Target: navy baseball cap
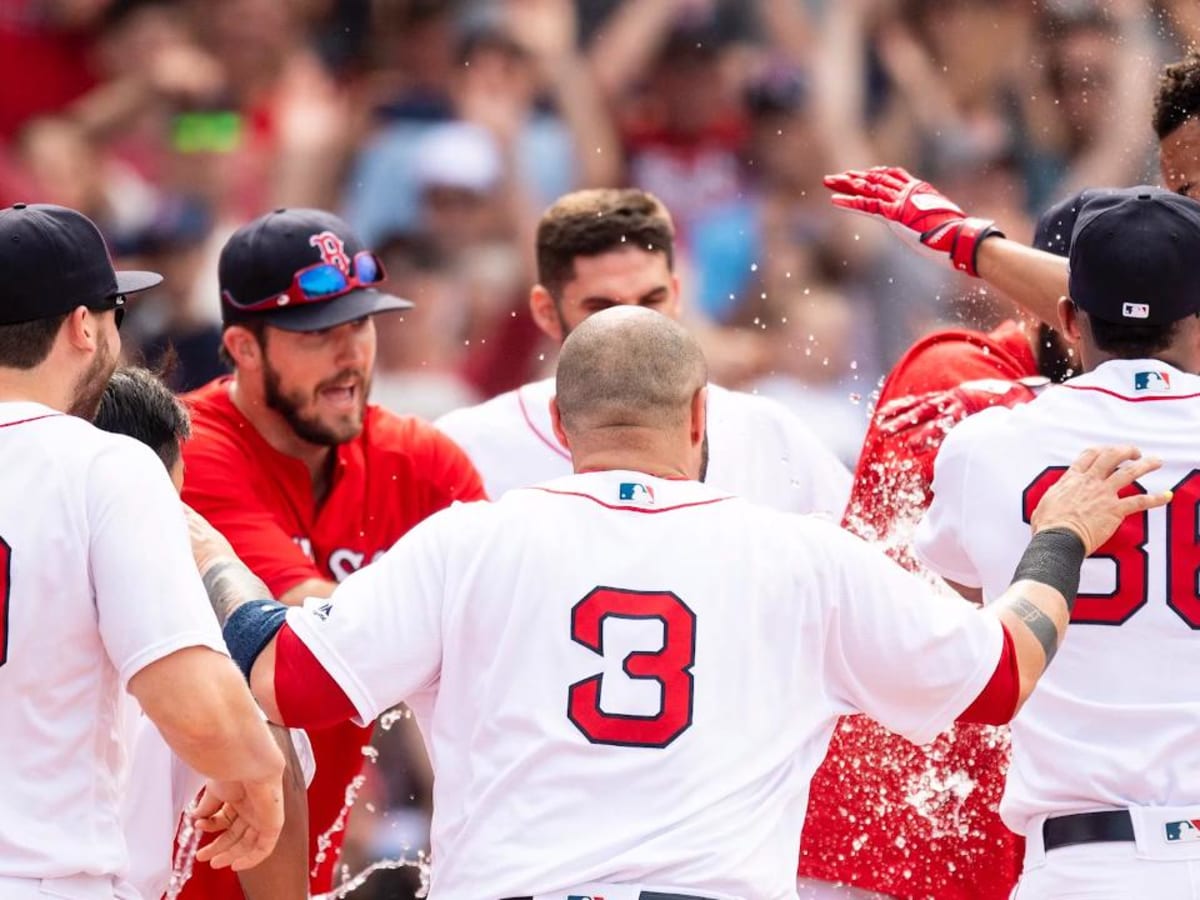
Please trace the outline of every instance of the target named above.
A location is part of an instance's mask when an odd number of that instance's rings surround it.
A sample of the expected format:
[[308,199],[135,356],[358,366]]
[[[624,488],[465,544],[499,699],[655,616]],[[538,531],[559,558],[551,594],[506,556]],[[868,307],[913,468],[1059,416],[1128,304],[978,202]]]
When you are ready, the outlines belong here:
[[97,226],[81,212],[55,205],[19,203],[0,212],[0,325],[26,323],[68,313],[79,306],[97,309],[109,309],[124,305],[126,295],[153,287],[163,281],[160,274],[142,271],[115,271],[105,242]]
[[413,308],[413,303],[377,289],[387,278],[377,257],[365,248],[346,222],[325,210],[297,208],[275,210],[237,229],[221,250],[218,268],[223,323],[230,325],[256,320],[284,330],[305,332],[327,329],[378,313]]
[[1034,248],[1063,257],[1068,257],[1072,235],[1082,207],[1091,200],[1113,193],[1117,189],[1105,189],[1087,188],[1060,201],[1049,208],[1039,217],[1036,224],[1032,244]]
[[1200,311],[1200,203],[1166,190],[1146,185],[1097,193],[1082,202],[1074,228],[1069,255],[1069,295],[1076,305],[1088,314],[1113,323],[1166,325]]

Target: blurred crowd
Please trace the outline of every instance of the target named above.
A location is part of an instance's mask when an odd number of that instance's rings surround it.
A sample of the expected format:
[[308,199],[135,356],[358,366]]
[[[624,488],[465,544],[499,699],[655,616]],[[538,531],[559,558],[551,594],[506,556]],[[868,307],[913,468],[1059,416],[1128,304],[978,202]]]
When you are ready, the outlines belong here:
[[[878,379],[917,335],[944,324],[990,327],[1013,312],[1001,299],[907,252],[868,223],[830,208],[822,174],[886,161],[919,172],[977,215],[995,219],[1010,237],[1028,241],[1037,212],[1080,187],[1154,181],[1150,108],[1156,71],[1200,42],[1200,6],[1192,0],[466,0],[0,0],[0,207],[18,201],[54,202],[82,210],[100,225],[123,266],[163,272],[167,281],[131,307],[125,338],[131,357],[152,363],[173,346],[175,388],[196,387],[220,372],[216,253],[233,228],[273,207],[316,206],[340,212],[383,257],[393,291],[418,303],[409,314],[381,317],[373,399],[395,411],[432,417],[516,386],[553,367],[553,351],[528,317],[534,224],[555,197],[575,188],[632,184],[658,194],[675,216],[687,317],[703,339],[716,383],[770,395],[797,412],[852,466]],[[381,765],[370,768],[346,861],[349,867],[423,846],[429,776],[419,764]],[[404,721],[379,736],[384,759],[411,759],[412,729]]]

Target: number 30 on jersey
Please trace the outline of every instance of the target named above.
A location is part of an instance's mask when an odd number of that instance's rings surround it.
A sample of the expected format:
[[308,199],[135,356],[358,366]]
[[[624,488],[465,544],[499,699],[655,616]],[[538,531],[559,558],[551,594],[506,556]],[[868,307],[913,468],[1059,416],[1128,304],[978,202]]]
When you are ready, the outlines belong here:
[[646,679],[658,682],[661,690],[661,707],[656,715],[622,714],[601,709],[600,702],[603,674],[597,674],[571,685],[568,694],[568,718],[592,743],[622,746],[664,748],[690,727],[692,720],[694,679],[690,671],[695,662],[696,618],[694,612],[674,593],[633,591],[609,587],[597,587],[574,606],[571,619],[571,635],[574,640],[599,656],[604,657],[604,625],[608,618],[660,620],[664,629],[661,649],[630,652],[623,660],[622,669],[631,679]]
[[[1169,607],[1192,629],[1200,629],[1200,532],[1198,518],[1200,507],[1200,470],[1193,470],[1172,488],[1174,497],[1163,510],[1144,511],[1126,518],[1112,538],[1092,554],[1092,558],[1111,559],[1115,567],[1115,588],[1108,594],[1080,593],[1071,617],[1071,623],[1120,626],[1147,603],[1152,554],[1148,550],[1150,514],[1166,514],[1165,558],[1160,564],[1166,573],[1166,596]],[[1029,523],[1032,512],[1046,492],[1063,474],[1065,467],[1050,467],[1043,471],[1026,489],[1023,496],[1023,520]],[[1146,492],[1137,482],[1120,492],[1124,496]]]

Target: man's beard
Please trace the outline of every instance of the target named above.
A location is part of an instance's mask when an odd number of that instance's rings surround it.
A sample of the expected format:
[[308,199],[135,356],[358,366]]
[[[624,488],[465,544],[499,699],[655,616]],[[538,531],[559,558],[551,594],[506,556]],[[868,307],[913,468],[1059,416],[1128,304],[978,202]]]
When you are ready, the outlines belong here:
[[[358,418],[351,431],[340,431],[323,423],[317,417],[305,417],[300,411],[303,405],[302,400],[284,393],[278,373],[264,357],[264,392],[266,405],[280,414],[295,434],[306,442],[319,446],[333,447],[354,439],[361,431],[365,399],[369,394],[370,382],[365,377],[362,381],[363,405],[359,410]],[[340,372],[332,381],[344,378],[350,372]],[[318,384],[317,391],[322,388]]]
[[107,339],[101,336],[98,341],[96,353],[88,367],[76,381],[72,394],[72,400],[67,412],[72,415],[91,421],[97,413],[101,400],[111,378],[116,369],[118,361]]

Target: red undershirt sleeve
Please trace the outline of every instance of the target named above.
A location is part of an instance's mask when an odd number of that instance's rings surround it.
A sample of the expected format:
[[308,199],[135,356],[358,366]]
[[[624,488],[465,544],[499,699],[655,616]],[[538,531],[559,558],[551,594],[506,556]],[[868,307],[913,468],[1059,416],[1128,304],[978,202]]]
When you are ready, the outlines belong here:
[[285,725],[309,729],[329,727],[353,718],[357,713],[351,701],[286,622],[277,634],[274,678],[275,682],[276,703]]
[[1015,713],[1019,696],[1020,677],[1013,640],[1007,626],[1001,623],[1003,632],[1003,649],[995,670],[988,683],[972,703],[957,717],[957,721],[982,724],[999,725],[1008,723]]

